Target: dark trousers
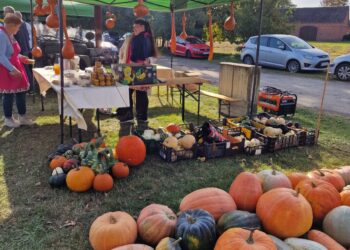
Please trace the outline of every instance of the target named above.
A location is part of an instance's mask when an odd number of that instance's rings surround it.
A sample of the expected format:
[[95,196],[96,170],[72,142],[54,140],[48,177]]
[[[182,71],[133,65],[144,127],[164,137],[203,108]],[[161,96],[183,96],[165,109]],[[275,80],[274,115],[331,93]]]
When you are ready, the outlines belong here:
[[[141,91],[135,90],[136,92],[136,119],[139,120],[144,120],[144,121],[148,119],[148,108],[149,102],[148,98],[147,91]],[[117,113],[124,114],[128,112],[132,115],[133,115],[133,100],[132,98],[134,90],[133,89],[129,89],[129,97],[130,107],[126,108],[119,108]]]
[[34,91],[33,80],[34,80],[33,78],[32,67],[34,66],[25,64],[24,66],[28,79],[30,86],[29,90],[30,92]]
[[3,97],[3,107],[4,115],[6,118],[10,118],[12,117],[12,113],[14,97],[15,95],[16,100],[16,104],[19,116],[20,115],[25,115],[26,113],[26,92],[18,92],[20,93],[10,94],[3,94],[2,99]]

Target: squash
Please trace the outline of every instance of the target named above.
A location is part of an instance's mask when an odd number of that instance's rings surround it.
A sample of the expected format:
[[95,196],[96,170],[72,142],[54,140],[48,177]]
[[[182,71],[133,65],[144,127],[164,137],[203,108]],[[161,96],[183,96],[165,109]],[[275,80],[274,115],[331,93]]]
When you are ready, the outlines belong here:
[[340,194],[341,198],[341,201],[342,205],[349,206],[350,206],[350,190],[344,190],[346,191],[342,191]]
[[64,173],[63,169],[60,167],[55,168],[52,172],[52,176],[62,174]]
[[350,207],[346,206],[339,206],[328,213],[325,218],[323,222],[323,231],[335,240],[342,245],[346,247],[350,247]]
[[156,247],[156,250],[181,250],[181,248],[179,244],[182,239],[183,238],[180,238],[176,240],[172,238],[168,237],[166,237],[161,240]]
[[114,248],[111,250],[153,250],[155,249],[151,247],[143,244],[130,244],[126,245]]
[[176,134],[180,132],[181,131],[181,127],[173,123],[171,123],[167,125],[166,130],[171,133],[175,135]]
[[182,212],[191,209],[203,209],[207,211],[213,215],[216,221],[225,213],[231,211],[236,210],[236,205],[233,199],[228,193],[223,190],[212,187],[207,188],[199,189],[185,196],[182,200],[180,204],[179,210]]
[[236,21],[234,17],[234,5],[232,0],[230,8],[230,16],[226,18],[226,19],[224,23],[224,29],[227,31],[233,31],[236,25]]
[[132,216],[125,212],[119,211],[114,212],[109,212],[102,215],[95,219],[90,228],[89,235],[89,239],[90,243],[94,250],[109,250],[113,248],[125,245],[134,243],[137,237],[137,225],[135,221]]
[[63,167],[64,163],[68,160],[63,156],[57,155],[50,161],[50,165],[49,165],[52,170],[58,167]]
[[138,232],[142,239],[148,244],[153,245],[157,245],[161,239],[166,237],[173,236],[175,232],[176,220],[177,218],[174,212],[168,207],[163,205],[157,204],[151,204],[141,210],[140,214],[137,220]]
[[292,185],[289,179],[282,173],[273,169],[274,170],[264,170],[260,171],[257,175],[258,175],[262,183],[263,191],[266,192],[272,189],[277,188],[283,188],[281,187],[288,188],[292,188]]
[[[47,1],[50,6],[50,10],[51,10],[50,14],[47,16],[46,21],[46,25],[50,28],[56,29],[59,28],[59,21],[58,17],[55,12],[55,10],[56,0],[49,0]],[[42,14],[44,14],[44,12],[42,9]]]
[[339,192],[341,192],[345,185],[344,179],[342,178],[340,174],[335,171],[326,169],[323,169],[319,170],[315,170],[311,172],[307,173],[310,178],[320,179],[328,182],[332,184],[338,191]]
[[332,209],[341,205],[341,198],[339,192],[335,189],[333,185],[325,181],[317,179],[306,179],[298,183],[295,189],[299,191],[306,199],[310,204],[312,208],[314,222],[318,223],[322,222],[324,218]]
[[114,183],[113,179],[111,175],[107,173],[100,173],[95,176],[93,183],[93,189],[96,191],[102,192],[106,192],[110,191],[113,187]]
[[240,228],[231,228],[219,237],[215,246],[214,250],[277,250],[276,246],[270,237],[263,232],[258,230],[247,230]]
[[268,126],[264,128],[263,133],[265,135],[269,137],[275,137],[283,134],[283,133],[282,129],[278,128],[268,127]]
[[142,17],[146,16],[149,12],[148,6],[147,8],[143,3],[143,0],[138,0],[138,3],[133,9],[134,16],[138,17]]
[[124,178],[128,176],[129,174],[129,168],[126,163],[121,162],[117,162],[112,168],[112,173],[114,177],[119,178]]
[[345,185],[349,185],[350,183],[350,166],[345,166],[341,167],[337,169],[334,170],[341,175],[344,180],[345,184]]
[[260,198],[257,204],[256,212],[261,221],[265,231],[280,238],[297,237],[301,236],[311,228],[313,220],[312,208],[306,199],[300,194],[292,189],[282,188],[275,188],[263,194]]
[[88,167],[79,167],[72,170],[68,172],[66,180],[67,186],[71,191],[78,192],[84,192],[88,190],[92,187],[95,176],[95,175],[92,169]]
[[231,228],[254,228],[259,229],[261,226],[260,220],[257,216],[256,214],[244,211],[236,210],[234,211],[228,212],[222,215],[218,221],[217,224],[217,231],[219,235],[223,234],[225,231]]
[[[247,211],[254,212],[257,204],[258,200],[263,193],[261,182],[258,176],[255,174],[247,172],[242,172],[234,179],[230,187],[229,192],[236,204],[238,209]],[[246,184],[249,183],[249,185]]]
[[186,135],[178,140],[178,145],[185,149],[191,149],[196,142],[196,140],[194,136],[189,134]]
[[307,237],[308,239],[319,243],[328,249],[335,250],[346,250],[346,249],[329,236],[326,234],[320,231],[316,230],[310,230],[307,235]]
[[50,186],[54,188],[55,187],[61,187],[66,185],[66,174],[63,173],[59,174],[53,175],[49,177],[49,182]]
[[316,242],[309,240],[297,238],[287,238],[285,241],[286,244],[290,246],[293,250],[327,250],[327,248]]
[[177,220],[175,238],[183,238],[180,242],[181,248],[184,250],[212,250],[216,240],[215,220],[212,215],[206,211],[201,209],[197,209],[193,210],[188,210],[181,213],[180,214]]
[[78,167],[79,162],[77,161],[79,160],[73,159],[68,159],[70,160],[66,160],[63,165],[62,168],[65,173],[67,173],[72,169]]
[[304,173],[298,172],[291,172],[293,173],[288,173],[287,176],[289,179],[292,185],[292,188],[295,189],[296,185],[301,181],[305,179],[306,179],[310,178]]
[[116,146],[116,153],[118,157],[118,160],[123,162],[127,164],[129,166],[137,166],[143,163],[146,157],[146,147],[143,141],[138,137],[134,135],[130,135],[121,137]]
[[169,148],[173,148],[175,151],[178,147],[178,141],[176,137],[172,136],[169,136],[171,137],[167,137],[163,142],[163,145]]
[[278,238],[272,235],[268,234],[268,236],[272,239],[275,244],[277,248],[277,250],[292,250],[292,248],[285,243],[285,242]]

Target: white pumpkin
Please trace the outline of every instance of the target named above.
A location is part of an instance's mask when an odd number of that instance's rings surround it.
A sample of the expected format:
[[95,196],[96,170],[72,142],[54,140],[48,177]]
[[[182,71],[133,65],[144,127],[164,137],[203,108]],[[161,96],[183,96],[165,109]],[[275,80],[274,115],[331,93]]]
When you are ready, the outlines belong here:
[[55,168],[52,172],[52,176],[59,175],[59,174],[63,174],[64,172],[62,168],[60,167]]
[[323,231],[343,246],[350,247],[350,207],[348,206],[340,206],[335,208],[328,213],[324,219],[323,224]]
[[188,135],[186,135],[178,140],[178,144],[185,149],[191,149],[196,142],[196,140],[194,136],[192,135],[186,134]]
[[268,235],[274,242],[277,248],[277,250],[292,250],[292,248],[283,241],[280,239],[272,235],[268,234]]
[[285,243],[291,247],[291,249],[296,250],[327,250],[327,248],[320,244],[314,241],[298,238],[287,238],[286,240],[285,238]]

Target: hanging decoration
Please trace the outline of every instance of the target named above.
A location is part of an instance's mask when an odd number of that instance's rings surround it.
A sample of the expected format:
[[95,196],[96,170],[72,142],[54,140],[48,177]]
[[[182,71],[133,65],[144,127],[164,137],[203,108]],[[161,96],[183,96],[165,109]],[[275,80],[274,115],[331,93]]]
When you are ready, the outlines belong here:
[[236,25],[236,22],[234,16],[234,4],[232,0],[231,2],[230,11],[230,15],[225,21],[224,25],[224,29],[228,31],[233,31]]
[[33,11],[34,15],[37,16],[43,16],[45,15],[42,4],[43,4],[43,0],[35,0],[36,5],[34,6]]
[[69,38],[67,30],[66,16],[66,12],[63,6],[62,9],[62,16],[63,26],[65,37],[65,41],[62,50],[62,54],[64,59],[73,59],[75,55],[75,52],[74,47],[72,43]]
[[175,54],[176,50],[176,33],[175,22],[175,18],[174,7],[172,3],[170,8],[171,12],[171,34],[170,49],[172,54]]
[[149,11],[148,7],[145,6],[143,2],[143,0],[138,0],[138,4],[134,7],[133,12],[134,10],[134,15],[137,17],[142,17],[146,16],[149,12]]
[[187,19],[184,11],[182,18],[182,33],[180,34],[180,38],[184,40],[186,39],[188,35],[187,34],[185,29],[186,27],[186,21]]
[[116,18],[115,14],[114,14],[109,11],[107,11],[106,14],[106,18],[107,18],[105,22],[105,25],[107,29],[113,29],[115,26],[116,22]]
[[207,13],[208,15],[209,23],[208,23],[209,39],[210,47],[208,59],[210,61],[212,61],[214,52],[213,49],[213,40],[212,23],[212,10],[213,9],[209,8]]
[[37,35],[36,30],[34,24],[32,24],[32,28],[33,42],[33,48],[31,52],[33,57],[36,58],[40,58],[42,55],[42,50],[37,45]]
[[47,4],[42,7],[42,8],[44,15],[49,15],[51,11],[49,3],[47,3]]
[[48,3],[50,7],[50,13],[47,17],[46,20],[46,24],[49,28],[53,28],[55,29],[59,28],[59,20],[57,14],[56,15],[55,10],[56,0],[47,0]]

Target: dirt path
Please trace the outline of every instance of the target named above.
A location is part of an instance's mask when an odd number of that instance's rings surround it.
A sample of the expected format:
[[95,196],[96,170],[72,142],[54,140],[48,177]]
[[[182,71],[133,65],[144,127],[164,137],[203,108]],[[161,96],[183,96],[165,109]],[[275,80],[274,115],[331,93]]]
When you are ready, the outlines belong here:
[[[298,105],[313,108],[318,108],[320,105],[321,97],[323,90],[324,80],[314,77],[308,77],[298,74],[291,74],[287,72],[277,70],[263,69],[261,77],[261,86],[271,86],[295,93],[298,97]],[[350,116],[350,82],[343,82],[332,80],[328,84],[324,107],[325,111],[332,113],[338,113],[348,115]],[[173,66],[176,70],[188,70],[200,72],[203,77],[211,81],[212,83],[217,85],[219,80],[219,64],[210,63],[205,60],[189,59],[178,57],[174,57]],[[170,57],[161,57],[157,63],[166,66],[170,66]]]

